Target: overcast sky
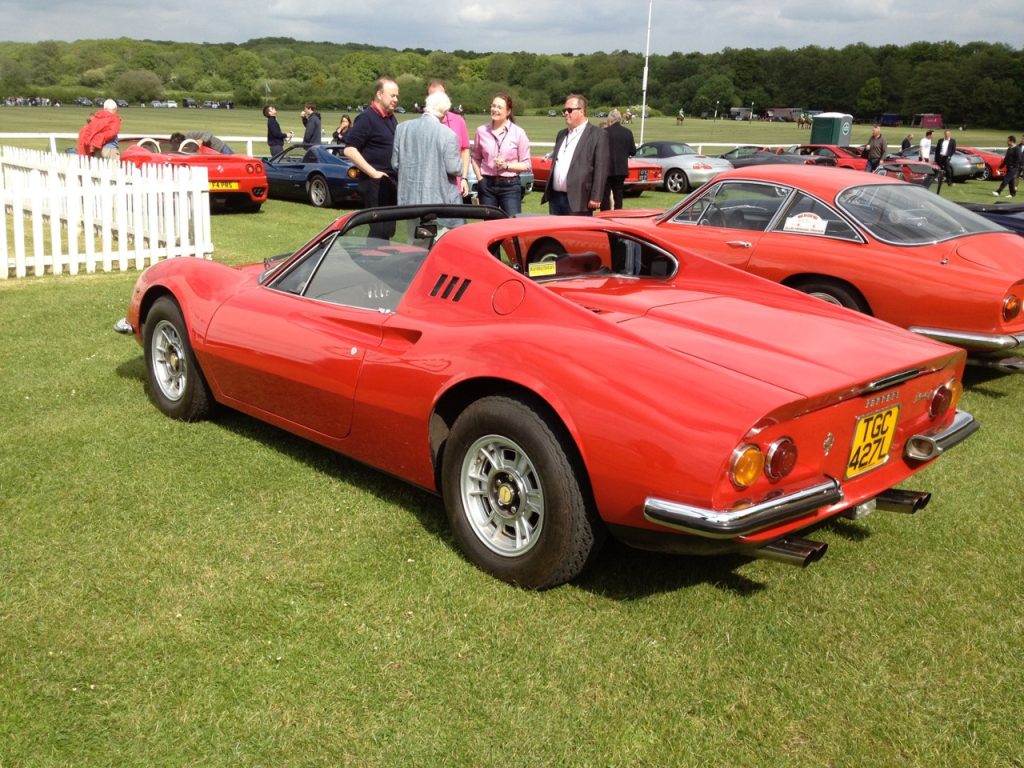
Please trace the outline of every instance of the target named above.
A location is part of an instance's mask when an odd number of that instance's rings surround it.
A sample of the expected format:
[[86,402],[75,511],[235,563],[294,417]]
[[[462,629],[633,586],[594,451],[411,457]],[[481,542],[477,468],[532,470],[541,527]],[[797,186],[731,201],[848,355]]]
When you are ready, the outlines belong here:
[[[339,0],[267,0],[263,2],[167,0],[158,3],[135,0],[0,0],[0,18],[6,19],[0,39],[27,42],[121,37],[185,42],[238,43],[261,37],[289,37],[305,41],[356,42],[396,48],[549,53],[626,50],[643,53],[647,44],[649,0]],[[738,3],[722,0],[653,0],[650,52],[715,52],[727,48],[796,48],[808,45],[836,48],[860,41],[872,46],[920,41],[1003,42],[1017,48],[1024,44],[1024,7],[1013,0],[767,0]]]

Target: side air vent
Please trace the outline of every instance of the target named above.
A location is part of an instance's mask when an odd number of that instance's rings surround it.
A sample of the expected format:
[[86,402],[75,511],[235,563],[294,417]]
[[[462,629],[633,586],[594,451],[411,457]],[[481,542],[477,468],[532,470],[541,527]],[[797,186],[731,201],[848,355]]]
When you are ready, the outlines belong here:
[[472,280],[444,274],[440,274],[430,294],[433,297],[439,297],[446,300],[450,299],[454,302],[458,302],[471,284]]

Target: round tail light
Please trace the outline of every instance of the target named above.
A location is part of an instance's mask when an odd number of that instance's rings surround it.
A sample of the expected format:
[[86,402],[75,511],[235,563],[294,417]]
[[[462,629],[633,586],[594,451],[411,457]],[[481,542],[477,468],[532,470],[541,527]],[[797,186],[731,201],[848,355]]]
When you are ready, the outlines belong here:
[[786,436],[775,441],[769,446],[766,457],[765,474],[773,481],[777,481],[789,475],[796,466],[798,455],[797,448],[793,440]]
[[929,414],[933,420],[941,417],[958,404],[962,393],[962,385],[958,379],[952,379],[936,389],[929,404]]
[[750,487],[760,476],[764,468],[765,462],[764,455],[756,445],[746,445],[735,450],[732,457],[730,471],[730,479],[736,488],[743,489]]
[[1010,321],[1017,317],[1021,311],[1021,299],[1017,295],[1010,293],[1004,299],[1002,306],[1002,317],[1004,321]]

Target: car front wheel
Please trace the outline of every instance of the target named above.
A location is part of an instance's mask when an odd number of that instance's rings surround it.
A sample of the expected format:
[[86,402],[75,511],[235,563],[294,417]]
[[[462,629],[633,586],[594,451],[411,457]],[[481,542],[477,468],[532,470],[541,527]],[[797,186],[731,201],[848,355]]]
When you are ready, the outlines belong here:
[[545,589],[569,581],[581,572],[596,553],[605,533],[592,509],[580,477],[579,461],[574,461],[545,416],[522,400],[496,396],[474,402],[456,419],[444,452],[442,482],[448,518],[459,547],[474,564],[500,579],[531,589]]
[[684,172],[679,169],[671,169],[664,175],[664,184],[666,191],[676,194],[680,194],[688,192],[690,187],[688,180]]
[[189,342],[188,331],[179,308],[174,300],[165,296],[157,300],[149,311],[144,327],[143,344],[151,397],[158,409],[169,417],[186,421],[200,420],[208,416],[211,409],[212,399]]

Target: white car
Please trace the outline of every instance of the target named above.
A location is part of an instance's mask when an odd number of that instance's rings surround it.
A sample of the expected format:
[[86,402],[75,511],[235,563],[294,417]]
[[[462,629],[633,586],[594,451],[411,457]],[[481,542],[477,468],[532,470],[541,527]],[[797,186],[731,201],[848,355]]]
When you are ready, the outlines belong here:
[[654,141],[645,143],[638,147],[635,155],[636,159],[656,164],[663,168],[663,186],[665,190],[674,193],[686,193],[702,186],[724,171],[734,168],[729,161],[722,158],[702,155],[687,144],[675,141]]

